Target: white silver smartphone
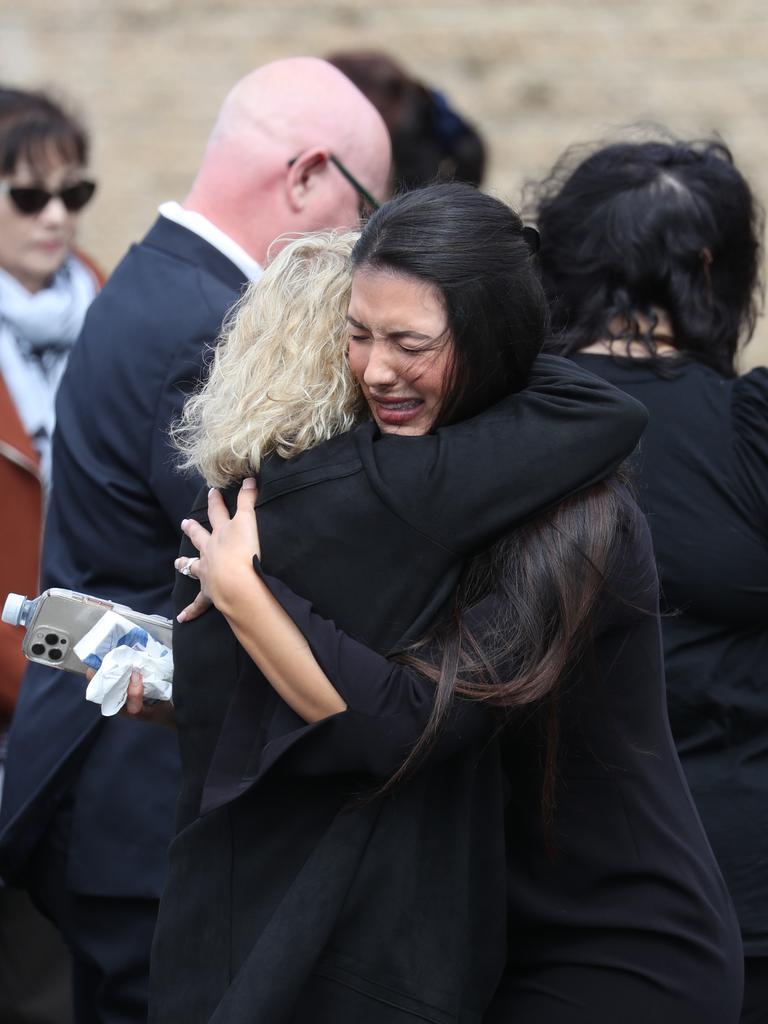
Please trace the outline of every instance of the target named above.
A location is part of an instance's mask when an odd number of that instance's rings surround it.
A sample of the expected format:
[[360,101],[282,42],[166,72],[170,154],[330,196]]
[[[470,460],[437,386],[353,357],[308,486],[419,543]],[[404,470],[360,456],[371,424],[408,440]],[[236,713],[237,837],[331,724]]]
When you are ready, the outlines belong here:
[[74,652],[74,647],[107,611],[114,611],[140,626],[168,648],[172,648],[172,621],[161,616],[144,614],[117,603],[61,588],[52,588],[41,593],[38,598],[29,600],[21,595],[9,594],[2,612],[3,622],[27,628],[22,644],[22,651],[28,660],[84,675],[87,668]]

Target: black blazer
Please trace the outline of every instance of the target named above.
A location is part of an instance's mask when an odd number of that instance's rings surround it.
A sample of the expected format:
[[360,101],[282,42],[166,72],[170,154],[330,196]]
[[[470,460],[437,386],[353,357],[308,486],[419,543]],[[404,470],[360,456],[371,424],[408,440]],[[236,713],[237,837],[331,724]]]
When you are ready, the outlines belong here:
[[[200,374],[204,348],[214,341],[225,312],[239,296],[244,276],[228,259],[195,234],[161,216],[141,243],[131,248],[92,305],[59,390],[54,445],[53,490],[45,534],[41,585],[66,587],[113,599],[143,611],[171,614],[172,560],[178,549],[181,521],[199,488],[200,478],[183,478],[174,469],[166,429]],[[163,884],[180,779],[176,737],[159,727],[146,728],[121,718],[102,719],[99,707],[84,701],[84,679],[31,664],[26,675],[12,724],[0,823],[0,874],[8,878],[21,868],[42,833],[62,792],[70,786],[78,770],[69,859],[69,882],[75,891],[101,895],[157,897]]]

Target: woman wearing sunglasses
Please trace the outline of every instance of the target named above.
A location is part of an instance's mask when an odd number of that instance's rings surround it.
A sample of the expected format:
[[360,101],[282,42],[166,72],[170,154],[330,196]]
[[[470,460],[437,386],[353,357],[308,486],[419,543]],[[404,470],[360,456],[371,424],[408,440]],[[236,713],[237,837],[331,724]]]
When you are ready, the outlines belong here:
[[[0,490],[0,528],[4,542],[0,567],[0,595],[14,589],[36,593],[45,491],[49,482],[55,393],[72,346],[79,333],[87,309],[102,282],[98,270],[72,248],[79,215],[96,190],[84,173],[88,152],[88,138],[82,124],[45,95],[0,87]],[[45,956],[47,942],[27,910],[15,902],[22,897],[0,889],[0,917],[13,931],[13,960],[5,959],[6,948],[0,948],[0,962],[26,964],[39,994],[41,976],[51,979],[54,966]],[[0,623],[0,777],[4,758],[5,734],[12,714],[25,663],[12,628]],[[10,1020],[13,1009],[0,999],[0,1018]],[[45,1020],[58,1021],[56,1008],[50,1007]],[[18,978],[14,978],[14,990],[19,991]]]
[[[101,283],[98,271],[72,248],[79,216],[96,189],[84,174],[89,142],[82,124],[45,95],[0,87],[0,475],[4,496],[3,536],[10,540],[0,583],[0,592],[24,585],[36,588],[44,493],[49,481],[55,393],[72,346],[79,333],[87,309]],[[0,625],[0,730],[10,717],[24,661],[10,627]]]

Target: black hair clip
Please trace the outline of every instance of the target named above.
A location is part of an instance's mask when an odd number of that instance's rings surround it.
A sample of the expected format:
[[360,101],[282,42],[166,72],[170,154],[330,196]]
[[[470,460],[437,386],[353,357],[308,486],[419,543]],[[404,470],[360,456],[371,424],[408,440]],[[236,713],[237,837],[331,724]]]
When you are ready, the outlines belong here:
[[522,236],[529,248],[531,255],[537,254],[540,248],[540,234],[535,228],[526,225],[522,229]]

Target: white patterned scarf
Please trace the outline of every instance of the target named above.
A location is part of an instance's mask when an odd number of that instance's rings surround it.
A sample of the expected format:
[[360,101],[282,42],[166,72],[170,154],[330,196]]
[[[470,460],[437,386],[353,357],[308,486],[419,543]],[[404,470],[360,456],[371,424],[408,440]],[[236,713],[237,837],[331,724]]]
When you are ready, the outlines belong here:
[[70,255],[49,286],[32,294],[11,275],[0,269],[0,370],[24,427],[39,453],[42,477],[47,487],[50,483],[51,444],[55,422],[55,395],[72,347],[80,332],[86,312],[99,287],[93,272],[76,256]]

